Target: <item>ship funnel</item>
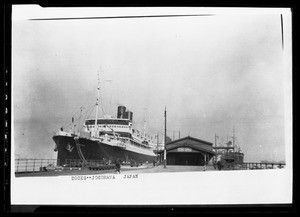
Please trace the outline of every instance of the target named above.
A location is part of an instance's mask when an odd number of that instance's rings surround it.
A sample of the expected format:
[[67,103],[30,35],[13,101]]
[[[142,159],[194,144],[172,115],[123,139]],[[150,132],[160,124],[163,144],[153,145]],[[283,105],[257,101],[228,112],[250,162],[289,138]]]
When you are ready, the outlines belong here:
[[125,118],[125,114],[126,108],[125,106],[118,106],[117,114],[117,118]]
[[130,120],[131,122],[133,119],[133,112],[129,111],[126,111],[125,114],[125,118]]

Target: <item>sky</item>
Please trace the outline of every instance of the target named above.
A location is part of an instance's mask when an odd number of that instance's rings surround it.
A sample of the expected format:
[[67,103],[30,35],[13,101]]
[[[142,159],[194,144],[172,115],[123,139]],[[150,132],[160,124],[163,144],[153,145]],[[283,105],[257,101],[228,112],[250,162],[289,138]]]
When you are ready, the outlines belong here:
[[100,115],[109,114],[115,117],[118,105],[123,105],[133,112],[134,125],[139,129],[143,129],[143,120],[146,119],[146,129],[152,134],[163,136],[164,126],[164,110],[167,109],[167,135],[172,138],[190,136],[214,143],[215,134],[219,135],[218,144],[224,144],[232,134],[234,128],[237,143],[245,154],[245,161],[258,162],[262,160],[285,160],[286,145],[286,125],[291,123],[286,121],[286,98],[290,97],[285,90],[291,85],[291,73],[285,70],[282,46],[280,13],[222,13],[218,11],[211,16],[154,18],[115,19],[57,20],[28,20],[32,18],[59,17],[110,16],[156,14],[189,14],[202,13],[201,8],[186,9],[174,8],[119,8],[43,9],[36,6],[14,6],[12,28],[12,60],[13,92],[14,152],[17,157],[55,158],[53,135],[62,126],[68,126],[73,116],[79,117],[80,107],[84,106],[83,113],[90,114],[90,118],[95,118],[95,109],[91,110],[95,104],[97,96],[97,79],[98,73],[100,78],[101,102]]

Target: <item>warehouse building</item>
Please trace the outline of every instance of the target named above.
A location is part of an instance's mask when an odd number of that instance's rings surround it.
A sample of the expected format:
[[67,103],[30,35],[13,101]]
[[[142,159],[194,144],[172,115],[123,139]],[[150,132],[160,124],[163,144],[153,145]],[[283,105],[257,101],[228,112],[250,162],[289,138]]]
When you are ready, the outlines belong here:
[[[167,165],[197,165],[202,166],[207,165],[210,160],[215,154],[212,148],[213,144],[209,142],[188,136],[186,137],[172,141],[166,144],[166,153]],[[159,150],[158,153],[161,163],[164,159],[164,150]]]

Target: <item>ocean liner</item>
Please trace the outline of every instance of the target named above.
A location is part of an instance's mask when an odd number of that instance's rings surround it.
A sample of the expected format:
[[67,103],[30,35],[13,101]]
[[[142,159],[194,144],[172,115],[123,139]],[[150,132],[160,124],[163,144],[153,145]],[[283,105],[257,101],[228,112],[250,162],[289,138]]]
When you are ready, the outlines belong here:
[[116,119],[107,115],[102,118],[98,118],[98,106],[100,89],[98,84],[98,95],[96,105],[96,117],[93,119],[86,119],[81,130],[76,133],[74,130],[66,131],[62,128],[53,136],[53,138],[55,145],[54,151],[58,152],[57,157],[59,165],[63,165],[70,159],[79,161],[85,163],[92,161],[98,161],[113,162],[117,159],[124,163],[130,163],[141,164],[147,162],[151,162],[156,159],[157,155],[153,152],[158,148],[158,143],[154,141],[156,137],[145,133],[145,129],[142,131],[135,129],[133,125],[133,112],[126,110],[126,106],[118,106]]

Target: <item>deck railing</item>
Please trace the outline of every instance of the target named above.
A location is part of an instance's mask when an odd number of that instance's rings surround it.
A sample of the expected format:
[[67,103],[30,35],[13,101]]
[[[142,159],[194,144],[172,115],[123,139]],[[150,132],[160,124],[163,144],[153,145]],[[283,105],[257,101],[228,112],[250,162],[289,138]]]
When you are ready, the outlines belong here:
[[41,168],[46,167],[50,165],[57,166],[58,164],[58,160],[56,159],[30,159],[18,158],[20,159],[15,159],[15,173],[19,173],[36,172],[41,171]]
[[287,165],[284,163],[256,163],[246,162],[242,164],[242,169],[252,169],[250,170],[255,169],[281,169],[285,167]]
[[20,159],[15,159],[15,173],[24,173],[35,172],[44,171],[43,167],[55,167],[59,166],[70,167],[85,167],[94,166],[105,165],[109,164],[109,162],[104,160],[87,160],[87,162],[82,162],[82,160],[78,159],[66,159],[64,162],[60,163],[59,160],[55,159],[30,159],[18,158]]
[[[250,170],[267,169],[281,169],[285,167],[287,165],[284,163],[259,163],[249,162],[246,162],[242,163],[224,163],[222,166],[222,170]],[[215,169],[218,169],[218,167],[219,166],[215,165]]]
[[103,160],[88,160],[85,162],[80,161],[82,160],[76,159],[66,159],[64,164],[61,166],[74,167],[83,167],[92,166],[103,165],[108,164],[108,162]]

